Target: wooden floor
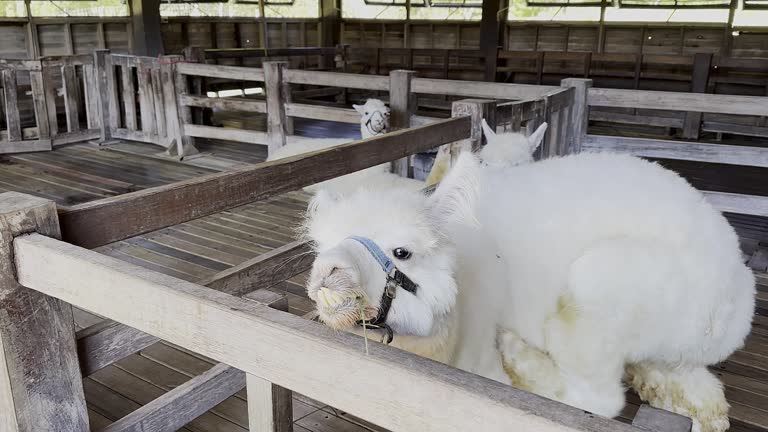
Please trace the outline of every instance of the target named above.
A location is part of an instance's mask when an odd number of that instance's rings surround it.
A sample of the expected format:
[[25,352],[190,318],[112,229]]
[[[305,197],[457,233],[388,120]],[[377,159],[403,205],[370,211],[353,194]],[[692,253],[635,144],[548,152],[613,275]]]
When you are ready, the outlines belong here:
[[[73,145],[51,152],[0,157],[0,190],[16,190],[52,199],[63,205],[70,205],[194,177],[243,164],[258,163],[265,155],[263,147],[218,143],[197,143],[204,154],[181,163],[165,158],[157,147],[124,143],[103,148],[87,145]],[[189,281],[199,280],[291,241],[309,196],[302,192],[293,192],[268,200],[251,204],[99,248],[101,253]],[[211,367],[211,360],[165,343],[158,343],[138,354],[129,357],[88,377],[84,381],[93,430],[98,430]],[[714,369],[726,385],[726,394],[732,405],[732,431],[768,431],[768,274],[768,244],[760,237],[768,228],[747,220],[742,224],[753,229],[741,231],[746,258],[758,270],[759,286],[758,306],[752,332],[745,348]],[[341,432],[381,430],[316,401],[295,395],[294,416],[297,432]],[[244,390],[186,426],[183,431],[204,432],[247,431],[246,395]],[[303,315],[312,310],[312,303],[304,296],[303,276],[294,277],[282,288],[288,297],[290,314]],[[102,319],[85,311],[76,311],[76,325],[81,328],[97,323]],[[628,394],[628,403],[620,419],[629,422],[638,408],[639,401],[636,395]],[[298,123],[297,130],[312,131],[313,125]],[[355,128],[350,128],[344,132],[354,136]]]

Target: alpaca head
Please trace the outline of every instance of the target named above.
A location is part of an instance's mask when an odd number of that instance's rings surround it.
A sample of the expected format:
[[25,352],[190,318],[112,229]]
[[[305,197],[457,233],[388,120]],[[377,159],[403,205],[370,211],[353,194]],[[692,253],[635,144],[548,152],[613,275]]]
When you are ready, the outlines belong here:
[[367,99],[364,105],[353,105],[354,109],[361,115],[361,132],[362,138],[368,138],[386,133],[389,127],[390,109],[381,100],[375,99]]
[[317,255],[313,265],[307,287],[309,297],[316,303],[320,320],[336,330],[354,327],[362,319],[369,321],[377,317],[381,307],[388,275],[373,251],[351,236],[366,238],[418,287],[413,294],[401,286],[396,288],[385,322],[397,335],[428,336],[432,333],[434,324],[451,311],[455,303],[457,286],[454,277],[455,257],[449,229],[456,224],[475,224],[474,209],[479,162],[473,154],[465,153],[460,156],[457,163],[432,195],[428,196],[422,192],[395,188],[361,189],[346,196],[339,196],[325,191],[318,193],[310,204],[304,228],[304,236],[313,242]]
[[522,133],[516,132],[496,134],[483,118],[482,123],[483,133],[488,143],[479,151],[479,156],[485,165],[507,167],[532,162],[534,153],[543,140],[547,127],[547,123],[542,123],[531,135],[527,137]]

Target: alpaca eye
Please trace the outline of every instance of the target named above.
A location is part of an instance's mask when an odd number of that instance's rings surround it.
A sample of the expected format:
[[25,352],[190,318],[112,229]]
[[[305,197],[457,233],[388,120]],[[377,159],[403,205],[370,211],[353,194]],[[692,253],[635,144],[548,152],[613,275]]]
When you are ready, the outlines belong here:
[[401,260],[406,260],[410,258],[412,254],[410,251],[404,248],[394,248],[393,253],[394,257]]
[[369,112],[365,112],[365,115],[369,115]]

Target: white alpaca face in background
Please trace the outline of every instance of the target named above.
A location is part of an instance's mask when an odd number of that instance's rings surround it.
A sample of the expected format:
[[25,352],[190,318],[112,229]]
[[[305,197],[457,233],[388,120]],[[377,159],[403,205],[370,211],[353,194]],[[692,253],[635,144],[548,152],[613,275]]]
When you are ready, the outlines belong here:
[[368,99],[364,105],[353,105],[354,109],[361,115],[361,131],[364,138],[379,135],[387,132],[389,125],[390,109],[381,100],[375,99]]
[[483,133],[488,143],[479,151],[479,156],[484,165],[500,167],[508,167],[531,162],[534,160],[533,155],[542,142],[547,128],[547,123],[542,124],[529,136],[524,135],[523,133],[513,132],[497,134],[483,118],[482,123]]
[[361,319],[361,311],[368,321],[376,317],[385,287],[386,274],[368,250],[349,236],[366,237],[374,241],[399,270],[420,286],[415,295],[398,288],[386,322],[397,335],[428,336],[437,320],[452,310],[456,299],[456,283],[454,279],[454,247],[442,230],[452,223],[471,223],[476,182],[473,171],[478,165],[475,157],[461,160],[437,190],[429,198],[420,192],[394,188],[371,190],[361,189],[345,197],[334,196],[326,192],[318,193],[311,203],[305,227],[305,235],[314,242],[317,254],[307,287],[309,297],[316,303],[321,321],[336,329],[350,329]]

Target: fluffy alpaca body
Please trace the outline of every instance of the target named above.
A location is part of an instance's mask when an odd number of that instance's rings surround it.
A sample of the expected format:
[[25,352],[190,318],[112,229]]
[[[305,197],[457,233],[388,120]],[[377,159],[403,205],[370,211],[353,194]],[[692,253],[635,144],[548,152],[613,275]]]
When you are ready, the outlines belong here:
[[367,300],[366,319],[374,317],[383,291],[383,271],[364,248],[346,237],[353,235],[369,237],[391,256],[394,248],[407,248],[413,255],[407,260],[392,259],[397,266],[420,286],[415,296],[400,289],[386,321],[396,333],[394,346],[606,416],[616,416],[624,404],[623,377],[651,404],[693,417],[696,431],[722,431],[728,428],[727,406],[720,382],[705,369],[741,347],[749,331],[754,306],[755,282],[751,271],[742,263],[737,237],[722,215],[682,178],[656,165],[630,156],[606,154],[581,154],[508,168],[481,168],[475,157],[464,153],[431,198],[407,191],[360,192],[341,199],[322,193],[313,202],[306,226],[307,236],[315,241],[318,253],[308,285],[309,296],[317,303],[321,319],[332,327],[355,331],[354,322],[360,318],[355,295]]
[[[390,164],[386,163],[305,187],[305,191],[314,193],[321,189],[325,189],[340,193],[349,193],[362,186],[373,188],[403,187],[409,189],[417,190],[424,186],[422,182],[400,176],[390,172]],[[352,105],[361,115],[361,134],[362,140],[368,138],[386,133],[388,128],[389,108],[381,101],[377,99],[368,99],[364,105]],[[280,159],[317,150],[325,149],[353,141],[347,138],[312,138],[296,136],[288,136],[286,145],[278,149],[267,157],[268,161]]]

